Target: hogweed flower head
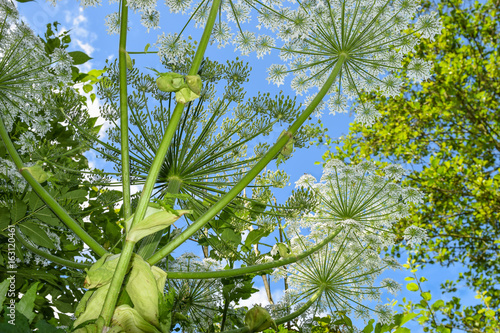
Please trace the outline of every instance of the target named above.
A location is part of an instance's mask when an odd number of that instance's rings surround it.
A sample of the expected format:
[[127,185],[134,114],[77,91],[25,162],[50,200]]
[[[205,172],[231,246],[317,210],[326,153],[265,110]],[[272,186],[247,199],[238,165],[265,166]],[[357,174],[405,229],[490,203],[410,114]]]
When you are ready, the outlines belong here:
[[[397,269],[401,267],[395,259],[389,256],[381,257],[379,251],[393,244],[395,238],[391,230],[392,224],[400,219],[409,215],[410,203],[422,202],[422,194],[416,189],[402,187],[397,183],[406,172],[400,165],[389,165],[381,169],[369,160],[356,165],[346,165],[342,161],[334,159],[326,164],[319,182],[312,175],[304,174],[296,183],[296,187],[300,190],[308,193],[307,197],[313,199],[314,209],[308,206],[302,218],[293,217],[287,221],[287,234],[294,234],[285,250],[280,249],[279,253],[290,252],[290,255],[296,255],[324,240],[329,234],[338,233],[336,237],[326,246],[305,259],[289,265],[286,269],[278,268],[273,272],[274,278],[288,277],[288,283],[296,304],[320,292],[322,294],[313,307],[319,312],[328,310],[335,311],[353,312],[356,317],[367,318],[372,310],[362,303],[366,300],[379,301],[373,311],[377,313],[380,321],[386,323],[392,321],[392,311],[389,306],[380,303],[382,288],[395,295],[400,289],[400,285],[392,279],[383,279],[379,286],[375,280],[385,269]],[[405,232],[403,237],[408,244],[416,244],[425,239],[425,231],[412,225]],[[295,194],[291,199],[297,207]]]
[[[419,37],[433,39],[441,30],[440,20],[435,14],[421,15],[417,20],[413,19],[419,8],[416,1],[412,0],[313,0],[302,4],[296,9],[286,8],[276,11],[265,12],[259,19],[271,28],[278,30],[278,37],[283,41],[280,58],[287,63],[287,70],[281,65],[274,65],[269,68],[269,80],[280,85],[287,74],[293,73],[292,88],[299,94],[306,93],[313,87],[321,88],[337,63],[342,61],[342,68],[330,92],[329,105],[332,113],[340,113],[347,103],[340,96],[345,95],[352,100],[362,92],[379,90],[383,96],[391,96],[398,95],[403,81],[392,75],[395,70],[403,69],[401,62],[402,56],[412,51]],[[427,79],[430,75],[431,64],[419,59],[413,59],[406,68],[409,78],[417,82]],[[367,124],[372,124],[379,115],[372,105],[360,104],[356,109],[358,121]]]
[[[320,203],[315,210],[317,214],[304,218],[302,227],[314,230],[319,227],[332,229],[341,226],[352,230],[361,240],[372,244],[391,245],[395,236],[389,231],[390,226],[397,221],[409,215],[410,203],[421,203],[423,194],[415,188],[403,188],[397,182],[406,171],[399,165],[390,165],[380,170],[371,162],[366,161],[357,165],[345,165],[341,160],[331,160],[325,165],[321,182],[316,182],[314,177],[306,174],[295,183],[299,187],[305,187],[315,190]],[[405,236],[409,243],[418,243],[425,238],[425,233],[417,227],[410,227]]]

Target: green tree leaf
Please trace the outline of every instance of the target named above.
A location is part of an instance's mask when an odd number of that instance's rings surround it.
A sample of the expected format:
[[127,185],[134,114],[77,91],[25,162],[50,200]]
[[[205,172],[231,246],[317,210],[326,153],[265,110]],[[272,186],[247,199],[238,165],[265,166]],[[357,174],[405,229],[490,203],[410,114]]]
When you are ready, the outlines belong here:
[[418,291],[419,289],[418,285],[415,283],[410,283],[406,285],[406,288],[410,291]]
[[81,51],[71,51],[73,52],[68,52],[69,54],[73,59],[73,64],[75,65],[79,65],[83,64],[92,59],[92,58],[85,53]]
[[46,232],[42,229],[35,223],[30,221],[27,221],[18,225],[19,229],[22,231],[25,236],[37,245],[45,247],[51,249],[55,249],[53,242],[48,236]]

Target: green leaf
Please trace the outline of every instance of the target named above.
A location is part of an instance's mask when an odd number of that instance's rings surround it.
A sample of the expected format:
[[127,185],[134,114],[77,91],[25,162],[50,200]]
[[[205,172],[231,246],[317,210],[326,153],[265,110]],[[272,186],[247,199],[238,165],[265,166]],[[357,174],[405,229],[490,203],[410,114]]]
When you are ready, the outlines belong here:
[[227,228],[223,230],[221,234],[221,237],[224,241],[229,242],[233,244],[239,244],[241,241],[241,234],[235,232],[231,229],[229,228]]
[[4,302],[7,295],[7,291],[9,287],[10,281],[7,279],[6,279],[1,283],[0,284],[0,308],[3,308],[3,302]]
[[437,310],[443,306],[445,305],[443,304],[445,304],[443,300],[438,300],[432,304],[432,308],[433,310]]
[[421,293],[422,298],[426,300],[426,301],[430,301],[432,297],[430,292],[425,292]]
[[494,318],[496,312],[494,310],[490,309],[489,309],[485,311],[485,316],[490,318]]
[[64,330],[58,328],[48,323],[44,320],[41,320],[36,323],[35,328],[39,329],[38,330],[37,333],[64,333]]
[[136,242],[145,237],[156,232],[164,229],[173,223],[183,215],[187,214],[192,212],[188,210],[178,210],[177,215],[173,213],[165,211],[161,211],[153,214],[147,217],[143,220],[133,225],[128,234],[126,239],[130,241]]
[[51,175],[49,172],[44,171],[41,165],[37,164],[30,167],[25,167],[21,169],[23,170],[27,170],[33,177],[38,183],[43,183],[49,179]]
[[82,87],[84,92],[87,93],[91,92],[93,89],[92,85],[88,84],[86,84]]
[[147,43],[144,49],[144,52],[147,52],[150,46],[150,43]]
[[245,240],[245,245],[248,247],[253,244],[257,244],[264,235],[264,232],[260,229],[257,229],[250,231]]
[[20,220],[26,215],[27,209],[27,205],[20,199],[16,197],[14,197],[14,202],[13,209],[11,209],[10,213],[11,217],[11,221],[14,223],[19,221]]
[[411,333],[411,330],[407,328],[403,327],[401,327],[397,328],[394,332],[395,333]]
[[51,210],[47,207],[34,214],[34,216],[43,222],[48,224],[52,226],[60,226],[61,224],[60,220],[56,217],[54,215]]
[[37,192],[31,191],[28,196],[28,204],[29,202],[30,211],[32,211],[36,210],[42,206],[44,205],[44,203],[36,193]]
[[436,329],[437,332],[442,333],[449,333],[451,332],[449,328],[442,326],[438,326]]
[[419,289],[418,285],[415,283],[410,283],[405,287],[410,291],[418,291]]
[[92,58],[87,55],[86,53],[79,51],[73,51],[68,53],[73,59],[73,64],[75,65],[79,65],[83,64],[92,59]]
[[18,225],[19,228],[25,236],[37,245],[45,247],[51,249],[55,249],[55,247],[52,240],[48,237],[47,233],[36,224],[30,221],[28,221]]
[[97,78],[100,76],[107,71],[105,70],[101,70],[94,69],[90,70],[87,74],[90,76],[94,76],[92,77]]
[[405,314],[402,319],[400,325],[403,325],[407,322],[413,319],[418,316],[418,315],[419,314],[411,312],[413,313],[411,313]]
[[16,310],[20,312],[22,314],[27,318],[30,324],[36,315],[33,311],[34,305],[35,300],[37,295],[37,289],[39,282],[36,282],[32,284],[28,290],[23,296],[20,301],[16,304]]
[[0,207],[0,230],[4,230],[9,226],[10,222],[10,212],[9,208],[5,207]]
[[375,321],[374,319],[370,319],[368,323],[365,327],[364,329],[363,327],[362,333],[371,333],[373,330],[373,325]]
[[30,330],[28,319],[18,311],[16,309],[15,316],[14,321],[14,325],[13,325],[8,322],[6,322],[12,320],[8,317],[3,317],[5,316],[0,317],[0,319],[2,319],[6,321],[4,322],[0,323],[0,332],[5,333],[23,333],[32,332],[31,328]]
[[76,200],[81,202],[85,202],[87,199],[86,200],[87,191],[82,189],[78,190],[70,191],[60,196],[60,199]]

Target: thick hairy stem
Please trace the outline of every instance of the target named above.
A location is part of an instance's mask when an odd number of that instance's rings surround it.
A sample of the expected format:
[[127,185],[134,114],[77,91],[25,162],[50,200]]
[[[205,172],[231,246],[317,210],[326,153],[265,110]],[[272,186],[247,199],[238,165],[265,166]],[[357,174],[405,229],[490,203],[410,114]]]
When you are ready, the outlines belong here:
[[29,183],[33,190],[65,225],[70,229],[100,257],[108,252],[81,227],[68,213],[35,179],[27,169],[23,169],[24,167],[23,161],[17,152],[9,136],[4,124],[2,117],[0,115],[0,134],[5,146],[18,170],[27,182]]
[[[144,218],[152,193],[153,189],[165,157],[182,114],[184,107],[184,103],[177,103],[173,113],[154,159],[144,186],[131,226],[139,222]],[[120,257],[118,265],[114,273],[108,293],[98,321],[98,325],[110,326],[110,324],[119,293],[126,273],[127,268],[133,253],[135,242],[126,241]],[[210,39],[210,35],[213,29],[221,1],[222,0],[214,0],[211,11],[191,67],[189,74],[196,74],[202,61],[207,46]],[[127,9],[126,0],[122,0],[122,11],[120,37],[121,42],[122,35],[126,33],[127,26],[126,13],[124,18]],[[126,75],[126,68],[122,69],[120,66],[120,77]]]
[[334,239],[340,232],[342,228],[338,228],[337,230],[322,241],[309,249],[297,255],[288,258],[270,262],[241,268],[220,270],[216,271],[194,272],[168,272],[167,279],[204,279],[223,278],[227,278],[260,272],[294,263],[309,256],[322,248]]
[[122,0],[121,13],[121,22],[119,46],[119,69],[120,75],[119,79],[120,87],[120,122],[121,144],[122,179],[123,205],[124,218],[127,219],[132,215],[131,205],[130,182],[130,165],[128,128],[128,110],[127,77],[126,50],[127,33],[128,7],[125,0]]
[[[111,282],[110,285],[110,289],[109,289],[102,309],[100,315],[103,319],[104,326],[109,326],[112,318],[118,297],[121,290],[122,284],[126,274],[129,263],[133,253],[135,242],[130,241],[126,241],[121,253],[120,257]],[[101,333],[102,327],[97,329]]]
[[28,249],[34,253],[51,261],[62,266],[74,268],[78,269],[82,269],[89,268],[91,265],[83,263],[80,263],[65,259],[56,256],[41,250],[35,247],[28,242],[16,227],[15,236],[16,234],[16,239]]
[[[312,296],[309,300],[298,309],[292,313],[286,316],[276,319],[275,320],[276,326],[290,321],[296,318],[302,314],[310,308],[321,296],[324,290],[321,286]],[[246,326],[241,328],[227,331],[223,331],[223,333],[250,333],[252,332],[250,328]]]
[[338,76],[341,70],[346,57],[345,55],[341,55],[338,60],[334,68],[323,86],[313,100],[305,110],[289,128],[286,132],[287,135],[282,135],[273,146],[249,172],[227,193],[217,202],[203,215],[175,239],[161,249],[149,259],[150,263],[156,263],[168,255],[183,243],[213,218],[227,205],[250,184],[250,183],[267,165],[281,150],[309,117],[326,94]]

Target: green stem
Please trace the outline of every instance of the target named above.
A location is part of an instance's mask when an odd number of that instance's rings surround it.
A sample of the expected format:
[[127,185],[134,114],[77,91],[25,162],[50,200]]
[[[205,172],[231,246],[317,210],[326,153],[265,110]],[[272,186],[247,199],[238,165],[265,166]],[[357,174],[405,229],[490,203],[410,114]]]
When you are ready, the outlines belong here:
[[126,0],[122,0],[121,11],[121,21],[119,47],[119,68],[120,76],[119,80],[120,84],[120,121],[121,143],[122,173],[123,203],[124,220],[128,218],[132,215],[131,204],[130,181],[130,167],[129,148],[128,127],[127,80],[126,47],[128,14],[128,8]]
[[2,117],[0,115],[0,134],[5,146],[18,170],[24,178],[31,186],[33,190],[65,225],[69,228],[98,255],[101,256],[108,252],[82,228],[68,213],[34,178],[27,169],[24,169],[23,161],[17,152],[9,136],[4,124]]
[[[160,170],[167,152],[176,129],[181,117],[184,106],[182,103],[177,103],[154,159],[147,178],[133,219],[132,226],[143,219],[155,184]],[[189,75],[193,75],[197,74],[202,61],[207,46],[210,39],[210,35],[214,25],[221,0],[214,0],[209,17],[206,24],[189,72]]]
[[78,269],[82,269],[89,268],[91,265],[83,263],[80,263],[65,259],[56,256],[41,250],[35,247],[29,243],[19,231],[16,227],[15,235],[17,239],[28,249],[32,252],[49,260],[57,264],[64,266]]
[[255,273],[290,264],[305,258],[321,249],[335,238],[339,234],[342,229],[338,228],[335,232],[316,245],[305,251],[297,255],[291,257],[257,265],[234,269],[227,269],[215,271],[193,272],[167,272],[167,279],[201,279],[224,278],[228,278],[248,274]]
[[129,54],[156,54],[159,52],[157,51],[145,51],[147,52],[141,51],[128,51]]
[[[320,298],[324,290],[324,287],[320,287],[312,296],[309,300],[298,309],[292,313],[286,316],[279,318],[275,320],[276,325],[280,325],[296,318],[302,314],[310,308],[314,303],[314,302]],[[252,333],[251,329],[247,326],[241,328],[225,331],[222,333]]]
[[276,325],[279,325],[285,323],[294,319],[309,309],[316,300],[320,298],[324,290],[324,286],[321,286],[312,296],[311,298],[298,309],[292,313],[288,315],[275,320]]
[[[148,175],[136,210],[131,225],[132,226],[140,221],[144,218],[152,192],[174,134],[181,117],[184,107],[184,103],[177,103],[173,113],[154,159]],[[117,300],[126,272],[129,263],[133,253],[134,243],[126,241],[117,267],[114,273],[109,290],[106,297],[105,302],[100,315],[100,322],[107,326],[111,325],[110,324]],[[197,73],[210,38],[220,5],[221,0],[214,0],[208,20],[190,69],[189,74],[193,75]],[[127,9],[126,4],[126,0],[122,0],[121,36],[126,33],[127,26],[126,13],[125,16],[125,21],[123,16]],[[126,68],[120,67],[120,77],[124,75]],[[122,36],[120,39],[120,46],[122,41]]]
[[[139,249],[137,252],[140,256],[146,259],[153,255],[163,235],[163,230],[147,236],[141,241]],[[182,185],[182,180],[176,176],[172,176],[167,180],[169,181],[166,192],[170,194],[178,194]]]
[[[126,241],[121,253],[120,257],[111,282],[110,287],[106,296],[100,315],[104,320],[104,325],[109,326],[111,321],[119,294],[121,290],[122,284],[126,274],[130,260],[132,256],[135,244],[136,242]],[[100,332],[99,327],[97,332]]]
[[285,135],[281,136],[274,145],[248,173],[226,194],[195,222],[189,226],[186,230],[152,256],[148,262],[155,263],[168,255],[187,240],[190,237],[199,230],[214,217],[240,193],[244,190],[244,189],[267,165],[281,150],[287,144],[289,140],[309,117],[317,106],[322,100],[338,76],[347,57],[343,54],[341,54],[334,68],[323,86],[312,101],[304,111],[289,128]]

